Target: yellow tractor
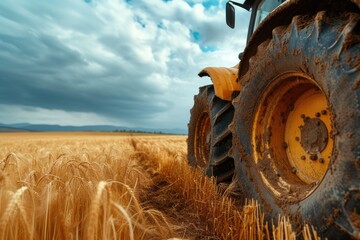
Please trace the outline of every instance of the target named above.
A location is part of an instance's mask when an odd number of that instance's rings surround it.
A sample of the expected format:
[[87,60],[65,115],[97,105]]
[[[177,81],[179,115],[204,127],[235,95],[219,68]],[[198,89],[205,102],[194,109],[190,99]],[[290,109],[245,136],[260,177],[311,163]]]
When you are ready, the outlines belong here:
[[336,239],[360,239],[360,72],[360,0],[246,0],[242,3],[229,0],[226,5],[226,22],[233,29],[235,24],[235,5],[251,11],[247,45],[244,52],[239,55],[240,63],[233,67],[209,67],[202,70],[198,76],[209,76],[213,84],[199,88],[199,94],[195,96],[189,124],[188,149],[188,160],[191,165],[202,168],[206,175],[215,177],[218,183],[236,181],[243,197],[255,199],[262,205],[269,219],[284,215],[290,216],[297,227],[306,222],[312,224],[321,236]]

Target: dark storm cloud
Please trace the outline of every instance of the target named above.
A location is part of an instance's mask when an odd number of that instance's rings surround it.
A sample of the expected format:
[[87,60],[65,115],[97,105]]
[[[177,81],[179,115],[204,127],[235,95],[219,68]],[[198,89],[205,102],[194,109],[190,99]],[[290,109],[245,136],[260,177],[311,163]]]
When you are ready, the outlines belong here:
[[[95,116],[104,121],[129,123],[140,126],[151,123],[155,126],[181,127],[186,128],[190,108],[199,84],[194,80],[198,71],[208,65],[234,65],[226,62],[229,58],[222,52],[205,53],[200,49],[205,49],[201,44],[219,45],[226,49],[222,40],[231,34],[224,26],[222,10],[206,9],[195,1],[189,4],[182,0],[164,2],[160,0],[148,1],[117,1],[109,0],[88,2],[67,0],[57,1],[33,1],[21,0],[17,1],[3,0],[0,4],[0,104],[6,111],[0,111],[0,121],[17,122],[33,112],[36,121],[41,120],[41,114],[56,113],[60,124],[62,115],[70,120],[82,122],[77,116]],[[199,32],[199,39],[194,40],[191,32]],[[234,44],[229,40],[230,50]],[[13,111],[21,115],[14,117]]]
[[[2,17],[29,33],[21,34],[8,28],[7,33],[0,33],[0,81],[1,85],[0,92],[0,103],[12,105],[34,106],[49,109],[60,109],[65,111],[84,112],[92,112],[115,118],[126,118],[131,121],[151,117],[153,113],[164,111],[169,107],[169,102],[161,97],[159,88],[146,82],[146,78],[152,73],[151,66],[141,66],[142,59],[137,59],[130,37],[124,39],[117,34],[109,35],[105,34],[98,36],[98,45],[113,54],[112,59],[99,55],[97,60],[95,56],[89,56],[86,52],[82,53],[70,47],[58,37],[56,31],[47,33],[38,27],[37,23],[27,21],[32,16],[22,16],[2,6],[0,10]],[[92,62],[96,64],[103,69],[98,73],[88,72],[88,68]],[[37,12],[26,12],[31,15]],[[81,41],[81,39],[73,39],[73,41]],[[81,49],[87,51],[92,51],[92,49]],[[69,30],[75,30],[73,25]],[[36,33],[31,35],[31,30]]]

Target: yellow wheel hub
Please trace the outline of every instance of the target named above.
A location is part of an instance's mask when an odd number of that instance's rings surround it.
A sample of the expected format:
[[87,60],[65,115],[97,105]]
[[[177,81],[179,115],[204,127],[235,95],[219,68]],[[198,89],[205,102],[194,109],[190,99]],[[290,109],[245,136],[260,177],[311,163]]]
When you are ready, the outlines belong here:
[[326,96],[317,85],[313,79],[303,73],[295,72],[288,72],[276,77],[267,87],[261,98],[256,110],[252,133],[253,158],[258,168],[263,181],[274,194],[279,197],[286,195],[291,197],[296,200],[308,196],[315,188],[325,175],[330,161],[330,157],[333,149],[333,140],[330,133],[332,129],[330,111],[328,107]]
[[293,111],[289,114],[285,129],[285,142],[289,145],[286,152],[291,165],[296,171],[297,176],[306,183],[315,183],[321,180],[325,174],[329,163],[333,145],[333,141],[330,137],[331,124],[330,115],[328,111],[326,98],[322,92],[311,89],[302,94],[295,103]]

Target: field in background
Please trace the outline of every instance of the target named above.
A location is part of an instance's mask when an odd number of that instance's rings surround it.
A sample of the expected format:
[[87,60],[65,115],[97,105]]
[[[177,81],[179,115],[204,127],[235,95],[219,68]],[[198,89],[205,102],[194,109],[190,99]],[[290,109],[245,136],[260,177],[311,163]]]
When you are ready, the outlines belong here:
[[[191,168],[187,165],[186,154],[186,136],[155,135],[110,133],[1,133],[0,138],[0,239],[165,239],[170,238],[193,239],[271,239],[296,239],[290,224],[285,217],[274,221],[273,231],[269,232],[269,226],[263,222],[263,215],[255,202],[249,201],[242,207],[237,201],[243,197],[234,193],[235,185],[225,186],[216,186],[211,179],[203,177],[201,170]],[[307,225],[302,234],[305,239],[318,239]]]

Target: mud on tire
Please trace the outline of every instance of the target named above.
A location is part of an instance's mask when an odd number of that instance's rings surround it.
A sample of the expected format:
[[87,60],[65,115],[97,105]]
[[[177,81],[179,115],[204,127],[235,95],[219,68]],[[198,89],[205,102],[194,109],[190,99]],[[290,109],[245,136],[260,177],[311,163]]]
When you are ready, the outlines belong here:
[[[298,227],[304,222],[310,222],[321,235],[336,239],[360,238],[358,221],[360,217],[360,108],[360,26],[358,13],[336,13],[320,12],[315,16],[295,16],[289,26],[276,27],[273,31],[272,38],[264,42],[258,47],[257,52],[249,61],[249,72],[240,79],[243,88],[238,96],[233,102],[235,108],[233,130],[234,157],[237,177],[243,191],[248,197],[257,199],[264,207],[270,218],[277,218],[279,214],[285,214],[292,217],[292,221],[297,223]],[[268,88],[278,76],[291,72],[311,78],[314,86],[324,94],[328,102],[328,111],[331,116],[331,132],[330,136],[333,142],[333,146],[327,170],[321,180],[310,186],[312,192],[297,199],[285,200],[293,193],[291,187],[288,194],[279,190],[279,196],[275,196],[263,177],[265,167],[255,162],[256,148],[266,150],[265,144],[254,147],[253,129],[256,128],[255,117],[259,104],[258,100],[262,98]],[[289,167],[282,170],[281,174],[291,174],[285,172],[292,169]],[[268,148],[270,156],[276,150]],[[273,172],[274,178],[281,175]],[[291,81],[297,81],[295,76]]]

